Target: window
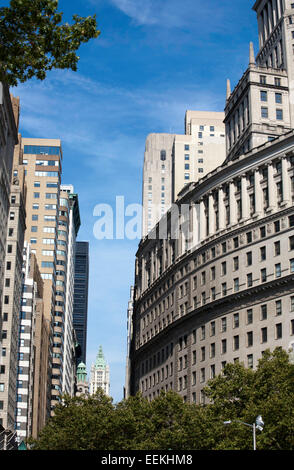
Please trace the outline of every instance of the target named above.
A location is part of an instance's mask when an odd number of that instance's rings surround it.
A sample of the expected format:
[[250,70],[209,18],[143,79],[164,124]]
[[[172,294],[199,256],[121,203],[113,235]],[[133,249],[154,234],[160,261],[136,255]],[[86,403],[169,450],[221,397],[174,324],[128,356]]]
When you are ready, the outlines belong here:
[[281,79],[279,78],[275,78],[274,80],[275,86],[281,86]]
[[235,271],[239,269],[239,259],[238,257],[234,257],[233,260],[233,267]]
[[222,354],[225,354],[227,351],[227,340],[225,339],[224,338],[221,342],[221,350]]
[[252,264],[252,252],[247,252],[246,254],[247,266],[253,265]]
[[260,272],[261,276],[261,282],[266,282],[267,279],[266,268],[263,268],[263,270],[262,268]]
[[283,110],[281,109],[276,109],[276,119],[279,120],[283,120]]
[[214,358],[215,356],[215,343],[212,343],[210,346],[210,358]]
[[266,260],[266,247],[264,246],[260,248],[260,261],[262,261]]
[[281,339],[282,337],[282,323],[278,323],[280,324],[276,324],[276,339]]
[[222,275],[226,275],[227,271],[226,264],[226,262],[222,262],[221,265],[221,273]]
[[34,198],[39,198],[40,197],[40,193],[38,192],[34,192]]
[[262,101],[266,102],[267,100],[267,91],[260,91],[260,97],[261,101]]
[[266,236],[265,227],[266,226],[264,226],[260,228],[260,237],[263,238]]
[[275,303],[276,307],[276,315],[281,315],[282,313],[282,302],[281,300],[277,300]]
[[237,313],[233,315],[233,326],[234,328],[238,328],[239,326],[239,313]]
[[227,328],[227,321],[226,317],[223,317],[221,320],[221,330],[222,332],[226,332]]
[[213,336],[215,335],[215,321],[213,321],[212,323],[211,321],[210,330],[210,335]]
[[262,84],[266,84],[266,76],[260,75],[260,83]]
[[226,283],[222,283],[222,294],[224,297],[227,293],[227,287]]
[[247,312],[247,324],[251,324],[253,321],[253,311],[252,309],[248,309]]
[[268,108],[266,107],[261,107],[261,117],[264,118],[268,118]]
[[251,243],[252,241],[252,232],[248,232],[247,231],[246,236],[247,243]]
[[247,364],[248,368],[253,368],[253,355],[251,354],[249,355],[247,355]]
[[247,346],[250,347],[253,345],[253,332],[251,331],[249,332],[247,332]]
[[294,249],[294,236],[290,236],[292,237],[289,237],[289,249],[292,250]]
[[275,102],[281,104],[282,102],[282,94],[280,93],[275,93]]
[[265,304],[261,306],[261,320],[266,320],[267,318],[267,305]]
[[267,341],[267,328],[265,327],[261,329],[261,341],[262,343],[266,343]]
[[38,231],[38,227],[36,226],[32,226],[31,228],[31,232],[37,232]]
[[294,273],[294,259],[290,259],[290,272],[293,273]]
[[234,281],[234,291],[237,292],[239,291],[239,278],[235,278]]
[[248,273],[247,276],[247,287],[251,287],[253,284],[253,282],[252,273]]
[[161,161],[165,161],[166,159],[166,151],[165,150],[161,150],[160,155],[160,157]]
[[234,350],[238,350],[239,348],[239,336],[237,335],[238,336],[234,336],[233,339],[233,348]]
[[185,144],[184,148],[185,150],[189,150],[189,145],[187,144]]
[[280,241],[278,241],[274,243],[274,248],[275,256],[281,255],[280,254]]
[[281,264],[279,263],[277,264],[275,264],[275,276],[276,278],[281,277]]

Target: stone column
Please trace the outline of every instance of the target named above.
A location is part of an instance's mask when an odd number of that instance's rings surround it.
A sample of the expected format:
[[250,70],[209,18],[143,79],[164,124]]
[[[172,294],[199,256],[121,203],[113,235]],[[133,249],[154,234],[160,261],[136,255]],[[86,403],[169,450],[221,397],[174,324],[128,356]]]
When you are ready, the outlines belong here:
[[276,189],[274,181],[274,175],[273,164],[269,163],[267,169],[268,167],[268,201],[269,205],[267,211],[268,212],[272,212],[270,211],[276,210],[277,204],[277,198]]
[[206,225],[205,208],[204,201],[202,198],[200,201],[200,217],[199,221],[200,225],[200,241],[204,240],[206,237]]
[[223,230],[225,227],[225,211],[224,200],[223,189],[221,186],[218,190],[218,203],[219,221],[219,230]]
[[237,207],[235,193],[236,190],[234,182],[230,182],[229,187],[229,195],[230,215],[230,225],[233,225],[237,223]]
[[215,233],[215,217],[214,204],[214,200],[213,195],[211,192],[209,195],[208,218],[209,216],[209,235],[211,235]]
[[247,189],[247,179],[246,174],[243,174],[241,177],[241,216],[242,216],[241,220],[244,221],[248,219],[249,217],[249,201]]
[[262,191],[260,182],[261,180],[261,175],[259,169],[256,169],[254,175],[254,184],[255,204],[255,212],[254,216],[256,217],[261,216],[262,212],[263,212],[262,197]]
[[192,236],[192,247],[197,246],[199,242],[199,222],[197,210],[197,205],[193,202],[192,202],[190,214],[190,228]]
[[286,206],[290,205],[290,177],[288,171],[288,160],[286,156],[285,156],[281,159],[282,167],[282,189],[283,197],[282,204]]

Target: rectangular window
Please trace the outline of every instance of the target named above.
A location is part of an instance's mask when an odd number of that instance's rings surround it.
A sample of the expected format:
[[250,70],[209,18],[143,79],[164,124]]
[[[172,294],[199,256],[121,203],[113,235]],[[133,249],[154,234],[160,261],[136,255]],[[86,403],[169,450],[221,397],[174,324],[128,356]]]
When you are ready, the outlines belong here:
[[279,263],[277,264],[275,264],[275,277],[277,278],[281,277],[281,264]]
[[280,324],[276,324],[276,339],[281,339],[282,337],[282,323],[278,323]]
[[239,335],[235,336],[234,335],[233,342],[233,348],[234,350],[238,350],[239,348]]
[[263,270],[262,268],[260,272],[261,276],[261,282],[266,282],[267,279],[266,268],[263,268]]
[[239,326],[239,313],[237,313],[233,315],[233,328],[238,328]]
[[253,265],[252,264],[252,252],[247,252],[246,255],[247,262],[247,266]]
[[279,104],[283,103],[282,102],[282,94],[280,93],[275,93],[275,102]]
[[247,287],[251,287],[253,284],[252,273],[248,273],[250,274],[247,274]]
[[262,261],[266,260],[266,247],[264,246],[265,247],[261,247],[260,250],[260,261]]
[[260,97],[261,101],[262,101],[266,102],[267,100],[267,91],[260,91]]
[[247,346],[249,347],[253,345],[253,332],[251,331],[249,332],[247,332]]
[[279,120],[283,120],[283,110],[281,109],[276,109],[276,119]]
[[275,255],[276,256],[280,255],[280,241],[278,241],[274,243],[274,247]]
[[266,328],[262,328],[261,331],[261,341],[262,343],[266,343],[267,341],[267,328],[265,327]]
[[275,303],[276,307],[276,315],[281,315],[282,313],[282,302],[281,300],[277,300]]
[[268,108],[266,107],[261,107],[261,117],[264,118],[268,118]]

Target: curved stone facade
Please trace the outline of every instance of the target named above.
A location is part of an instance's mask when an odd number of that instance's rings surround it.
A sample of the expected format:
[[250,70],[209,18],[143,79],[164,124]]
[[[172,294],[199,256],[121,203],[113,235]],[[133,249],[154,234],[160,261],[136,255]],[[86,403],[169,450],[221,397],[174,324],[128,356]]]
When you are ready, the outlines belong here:
[[252,150],[232,161],[227,160],[224,164],[198,182],[185,187],[175,205],[140,244],[136,257],[136,266],[133,323],[133,334],[130,357],[131,365],[130,394],[140,391],[150,400],[163,390],[173,389],[182,395],[185,400],[198,403],[205,402],[203,389],[209,379],[220,373],[226,362],[240,361],[249,367],[255,367],[264,350],[279,347],[289,350],[294,342],[294,131]]

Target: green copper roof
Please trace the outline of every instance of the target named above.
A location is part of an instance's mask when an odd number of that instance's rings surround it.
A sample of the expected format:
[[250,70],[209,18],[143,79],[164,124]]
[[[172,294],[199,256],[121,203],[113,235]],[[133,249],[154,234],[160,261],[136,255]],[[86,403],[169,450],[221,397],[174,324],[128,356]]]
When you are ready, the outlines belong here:
[[78,365],[76,374],[77,376],[77,381],[80,382],[87,382],[87,376],[86,365],[82,362]]
[[96,368],[102,369],[101,368],[105,369],[106,365],[107,365],[106,363],[102,349],[102,345],[101,347],[100,345],[99,350],[96,358],[95,367]]

